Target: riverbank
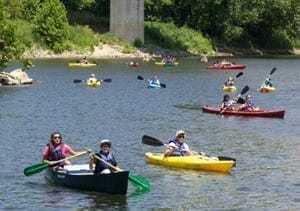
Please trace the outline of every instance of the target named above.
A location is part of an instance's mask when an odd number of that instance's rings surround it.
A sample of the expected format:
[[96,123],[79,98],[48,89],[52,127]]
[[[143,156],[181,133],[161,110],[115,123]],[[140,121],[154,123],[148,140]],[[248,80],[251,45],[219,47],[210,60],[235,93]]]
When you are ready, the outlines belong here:
[[[117,45],[110,45],[104,44],[100,46],[95,46],[94,50],[92,51],[79,52],[73,51],[66,51],[62,53],[58,54],[53,53],[52,51],[33,48],[25,52],[23,55],[24,58],[33,59],[49,59],[53,58],[72,59],[79,59],[85,57],[96,59],[103,59],[124,58],[133,58],[156,57],[162,57],[166,55],[171,55],[177,57],[197,56],[189,52],[183,51],[175,51],[166,49],[162,49],[158,48],[153,51],[154,53],[149,54],[147,49],[139,49],[134,53],[122,53],[122,47]],[[232,56],[232,53],[221,52],[217,52],[213,51],[208,55],[213,57],[220,56]]]
[[93,51],[78,52],[74,51],[66,51],[62,53],[58,54],[56,54],[48,50],[36,49],[32,49],[28,51],[26,51],[23,55],[24,58],[32,59],[35,58],[63,58],[65,59],[72,58],[76,59],[85,57],[86,55],[88,58],[92,58],[96,59],[99,58],[103,59],[108,58],[142,58],[142,57],[147,54],[139,50],[135,53],[127,54],[122,53],[122,48],[119,46],[112,46],[104,44],[100,47],[96,46]]
[[[25,52],[23,55],[24,58],[33,59],[49,59],[53,58],[72,59],[78,59],[82,58],[86,56],[89,58],[98,59],[103,59],[124,58],[135,58],[154,57],[161,57],[165,55],[171,55],[177,57],[198,56],[191,53],[183,51],[175,51],[163,49],[156,49],[153,54],[148,53],[147,50],[138,50],[134,53],[123,53],[121,46],[116,45],[110,46],[112,45],[102,44],[104,45],[94,47],[94,51],[79,52],[73,51],[66,51],[60,54],[56,54],[48,50],[36,49],[31,49]],[[238,55],[238,56],[245,55],[254,55],[241,52],[229,51],[223,51],[214,51],[208,54],[211,57],[228,57]],[[295,49],[289,54],[300,55],[300,49]],[[262,52],[257,50],[256,55],[266,55]]]

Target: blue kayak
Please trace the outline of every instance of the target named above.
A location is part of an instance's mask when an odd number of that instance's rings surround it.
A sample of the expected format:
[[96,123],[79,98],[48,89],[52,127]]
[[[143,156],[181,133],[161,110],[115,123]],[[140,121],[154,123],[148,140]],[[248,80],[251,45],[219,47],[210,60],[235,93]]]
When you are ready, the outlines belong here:
[[149,83],[147,87],[150,88],[161,88],[161,85],[160,84],[150,83]]

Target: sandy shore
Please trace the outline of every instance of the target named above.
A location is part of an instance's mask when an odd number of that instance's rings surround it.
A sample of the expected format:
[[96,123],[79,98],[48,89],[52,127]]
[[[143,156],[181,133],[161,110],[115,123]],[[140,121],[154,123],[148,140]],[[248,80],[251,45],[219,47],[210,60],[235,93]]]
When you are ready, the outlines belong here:
[[[123,58],[142,58],[146,56],[150,57],[153,56],[139,50],[135,53],[128,54],[122,53],[122,46],[113,46],[104,44],[100,47],[96,46],[93,52],[89,51],[85,52],[67,51],[60,54],[56,54],[50,51],[46,50],[36,49],[32,49],[24,53],[23,56],[30,59],[37,58],[63,58],[68,59],[72,58],[77,59],[82,58],[86,56],[89,58],[100,59]],[[177,57],[186,56],[192,56],[192,54],[185,52],[174,52],[166,50],[161,49],[156,52],[154,56],[159,56],[167,54],[172,55]],[[229,52],[217,52],[214,51],[209,55],[213,57],[232,56],[234,55]],[[294,49],[292,53],[296,55],[300,55],[300,49]]]
[[66,51],[60,54],[55,54],[52,52],[45,50],[36,49],[32,49],[24,53],[23,56],[26,58],[76,58],[74,59],[82,58],[86,56],[89,58],[96,58],[100,59],[111,58],[142,58],[146,55],[149,55],[138,50],[136,53],[126,54],[122,53],[122,48],[119,46],[114,46],[106,45],[106,44],[99,47],[95,47],[94,51],[92,52],[84,52]]

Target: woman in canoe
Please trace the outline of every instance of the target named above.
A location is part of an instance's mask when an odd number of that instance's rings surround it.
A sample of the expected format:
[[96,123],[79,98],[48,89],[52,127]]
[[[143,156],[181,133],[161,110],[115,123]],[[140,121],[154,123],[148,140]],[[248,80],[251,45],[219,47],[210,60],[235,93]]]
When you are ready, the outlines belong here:
[[175,138],[169,141],[168,148],[165,150],[164,155],[165,157],[170,156],[185,156],[196,155],[199,153],[190,150],[189,145],[185,143],[185,132],[182,130],[177,130],[175,136]]
[[111,173],[114,169],[113,169],[103,162],[100,161],[102,160],[98,160],[97,157],[98,157],[109,163],[113,166],[117,167],[117,163],[115,158],[111,152],[110,153],[110,149],[112,145],[110,140],[106,139],[105,139],[100,142],[100,152],[95,154],[96,156],[91,155],[90,158],[89,167],[94,170],[94,174],[107,174]]
[[[66,155],[71,154],[69,155],[74,155],[77,153],[68,145],[63,143],[62,137],[60,133],[59,132],[55,132],[51,134],[51,135],[49,143],[48,143],[43,152],[43,160],[44,162],[61,160],[62,159],[66,158]],[[64,165],[71,165],[71,163],[69,160],[65,160],[58,164],[56,167],[62,169]]]
[[259,107],[255,107],[253,102],[252,99],[251,95],[249,93],[246,97],[245,102],[240,108],[240,110],[245,111],[255,111],[259,110]]

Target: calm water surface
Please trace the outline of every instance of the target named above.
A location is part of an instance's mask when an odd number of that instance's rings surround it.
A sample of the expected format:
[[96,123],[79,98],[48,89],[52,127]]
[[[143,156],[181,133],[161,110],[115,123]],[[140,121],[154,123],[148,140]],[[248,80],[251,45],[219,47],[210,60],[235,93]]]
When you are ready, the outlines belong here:
[[[300,210],[299,126],[300,122],[299,96],[300,88],[300,59],[272,58],[273,59],[241,58],[233,59],[237,63],[247,63],[244,75],[235,81],[239,90],[248,84],[256,105],[262,108],[270,109],[281,108],[286,110],[285,119],[233,117],[225,117],[213,114],[202,113],[200,105],[218,105],[223,95],[221,86],[227,77],[236,75],[239,71],[218,71],[208,70],[196,59],[179,59],[180,65],[174,68],[157,67],[152,63],[142,64],[136,68],[131,68],[127,65],[130,60],[97,60],[100,66],[91,68],[71,68],[67,67],[68,60],[36,60],[35,67],[27,71],[30,77],[43,81],[43,83],[19,87],[0,87],[0,122],[2,145],[0,149],[1,170],[0,175],[0,210],[81,210],[90,209],[123,210],[136,210],[179,209],[183,210],[216,209],[294,210]],[[51,133],[57,130],[61,132],[65,141],[77,150],[92,149],[97,152],[100,139],[107,138],[113,142],[113,151],[120,167],[147,178],[151,183],[151,192],[141,194],[136,192],[130,184],[126,197],[92,192],[79,191],[48,184],[44,181],[43,172],[29,177],[23,176],[23,168],[41,161],[41,155]],[[155,137],[165,142],[174,135],[178,128],[187,131],[187,142],[193,150],[205,152],[212,155],[234,156],[237,160],[237,165],[230,174],[211,173],[167,168],[146,164],[144,155],[147,151],[162,152],[165,148],[143,145],[140,138],[145,134]],[[271,94],[260,94],[256,90],[273,67],[277,67],[277,71],[271,76],[278,91]],[[73,79],[86,79],[92,72],[102,79],[111,78],[112,83],[103,83],[99,89],[87,88],[84,83],[73,83]],[[137,80],[138,75],[147,78],[157,74],[162,83],[168,86],[164,89],[147,89],[145,81]],[[88,156],[72,160],[74,163],[88,162]],[[11,65],[5,72],[17,67],[16,63]],[[184,106],[196,108],[192,109],[183,108]]]

